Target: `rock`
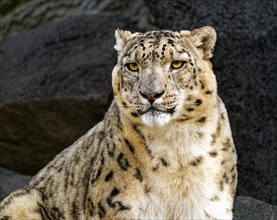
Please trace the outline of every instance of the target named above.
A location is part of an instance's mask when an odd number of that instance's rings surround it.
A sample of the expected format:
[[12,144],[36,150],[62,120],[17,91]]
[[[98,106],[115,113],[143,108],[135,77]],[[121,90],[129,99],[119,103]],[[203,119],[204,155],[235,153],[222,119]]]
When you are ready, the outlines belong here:
[[255,199],[250,197],[238,196],[235,201],[233,215],[233,219],[236,220],[272,220],[277,219],[277,206],[271,205],[261,201]]
[[112,95],[111,78],[111,73],[116,61],[116,52],[113,47],[115,43],[114,32],[117,27],[133,30],[135,26],[124,19],[108,16],[93,15],[70,18],[60,22],[47,24],[39,28],[19,34],[4,41],[0,45],[0,127],[0,166],[15,170],[24,174],[33,175],[44,166],[59,152],[70,145],[102,118],[110,103]]
[[[22,175],[13,171],[0,167],[0,199],[5,197],[13,191],[22,187],[28,183],[30,181],[31,177],[31,176]],[[1,203],[1,199],[0,201]]]
[[0,39],[8,37],[23,31],[35,28],[47,23],[55,21],[60,21],[74,16],[98,14],[106,15],[121,16],[131,21],[141,29],[145,30],[153,27],[154,20],[143,0],[69,0],[62,1],[50,0],[30,0],[26,1],[10,0],[0,0]]
[[218,33],[218,39],[213,60],[214,69],[217,76],[219,87],[219,93],[226,105],[228,112],[238,155],[239,182],[238,195],[247,195],[275,204],[277,203],[276,180],[277,167],[276,162],[276,156],[277,152],[276,143],[277,134],[276,129],[277,120],[276,113],[276,101],[277,95],[276,91],[277,53],[277,25],[276,2],[271,0],[261,1],[256,0],[250,1],[241,0],[233,2],[217,0],[181,0],[177,1],[171,0],[147,0],[146,2],[157,21],[157,25],[164,29],[173,29],[178,30],[183,29],[190,30],[205,25],[212,25]]

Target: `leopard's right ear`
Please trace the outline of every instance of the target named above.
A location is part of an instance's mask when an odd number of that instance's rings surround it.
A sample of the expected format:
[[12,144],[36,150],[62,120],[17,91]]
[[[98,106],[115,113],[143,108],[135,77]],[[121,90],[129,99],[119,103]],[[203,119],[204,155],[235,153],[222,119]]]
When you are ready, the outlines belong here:
[[114,47],[119,53],[121,51],[128,40],[129,39],[130,39],[133,34],[131,32],[122,30],[118,28],[117,28],[115,32],[116,43]]
[[203,26],[203,27],[196,29],[191,32],[191,36],[192,40],[197,48],[203,51],[203,58],[205,59],[209,59],[213,56],[213,52],[215,45],[217,37],[217,36],[216,32],[214,28],[210,26]]

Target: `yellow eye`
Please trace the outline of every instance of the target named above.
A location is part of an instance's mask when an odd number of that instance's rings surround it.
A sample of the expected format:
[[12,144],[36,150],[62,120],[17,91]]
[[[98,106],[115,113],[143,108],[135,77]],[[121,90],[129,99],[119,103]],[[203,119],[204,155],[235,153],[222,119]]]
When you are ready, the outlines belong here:
[[181,68],[184,64],[186,62],[179,60],[175,60],[177,61],[173,61],[171,64],[171,67],[175,69],[177,69]]
[[126,66],[128,69],[129,70],[133,72],[134,72],[138,71],[139,67],[138,64],[134,63],[129,63],[127,64],[126,65]]

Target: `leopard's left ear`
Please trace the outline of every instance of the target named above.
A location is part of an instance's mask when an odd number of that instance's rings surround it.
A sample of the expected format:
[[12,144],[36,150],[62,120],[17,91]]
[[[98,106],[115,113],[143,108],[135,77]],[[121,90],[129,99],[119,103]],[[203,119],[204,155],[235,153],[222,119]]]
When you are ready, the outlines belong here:
[[128,40],[133,34],[131,32],[122,30],[118,28],[117,28],[115,32],[116,43],[114,47],[119,53],[121,51]]
[[209,59],[213,56],[213,52],[215,45],[217,37],[216,32],[214,28],[210,26],[203,26],[202,28],[196,29],[191,32],[191,38],[193,42],[197,48],[202,50],[203,51],[204,59]]

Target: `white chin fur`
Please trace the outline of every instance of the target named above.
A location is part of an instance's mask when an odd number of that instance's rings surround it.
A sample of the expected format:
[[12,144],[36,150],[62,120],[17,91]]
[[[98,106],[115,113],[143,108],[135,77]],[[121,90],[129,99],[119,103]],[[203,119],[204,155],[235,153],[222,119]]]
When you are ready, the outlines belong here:
[[154,111],[150,111],[142,115],[141,120],[142,118],[143,123],[149,126],[153,126],[155,125],[162,126],[166,124],[171,120],[171,116],[170,113],[165,113]]

